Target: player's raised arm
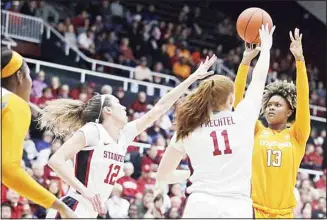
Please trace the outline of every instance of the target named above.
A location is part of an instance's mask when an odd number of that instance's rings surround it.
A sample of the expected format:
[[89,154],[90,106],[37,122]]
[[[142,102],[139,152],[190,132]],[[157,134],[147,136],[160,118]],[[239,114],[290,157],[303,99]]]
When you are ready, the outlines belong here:
[[234,84],[235,88],[235,97],[234,108],[236,108],[236,107],[243,98],[245,90],[247,78],[248,73],[251,62],[259,53],[260,51],[260,47],[255,47],[254,49],[252,44],[249,48],[245,42],[245,50],[243,53],[243,57],[238,69]]
[[175,102],[186,92],[189,86],[193,84],[196,80],[202,79],[214,73],[212,71],[208,72],[208,69],[216,62],[217,58],[214,54],[209,60],[209,56],[204,63],[201,63],[197,70],[185,80],[181,83],[175,88],[161,98],[157,104],[148,112],[142,117],[136,120],[135,121],[138,134],[149,127],[151,124],[157,120],[172,107]]
[[272,46],[273,38],[272,36],[275,29],[275,25],[269,32],[268,25],[269,24],[263,25],[259,31],[261,42],[260,55],[257,63],[253,70],[252,79],[249,85],[249,87],[245,97],[243,105],[249,105],[253,106],[251,113],[250,115],[259,116],[263,93],[268,72],[269,68],[270,60],[270,50]]
[[290,50],[295,58],[296,62],[296,70],[297,74],[296,79],[297,109],[295,118],[295,122],[293,125],[292,130],[295,134],[295,136],[298,142],[305,147],[305,144],[309,137],[310,133],[310,120],[309,97],[309,87],[307,73],[303,54],[302,43],[302,35],[297,27],[294,32],[294,37],[291,31],[289,33],[291,42],[290,46]]

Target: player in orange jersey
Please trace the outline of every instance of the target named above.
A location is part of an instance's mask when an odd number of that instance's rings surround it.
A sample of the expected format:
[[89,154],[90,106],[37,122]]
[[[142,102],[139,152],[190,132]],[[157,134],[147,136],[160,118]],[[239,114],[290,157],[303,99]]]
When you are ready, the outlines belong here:
[[[281,81],[277,81],[268,85],[264,93],[261,112],[268,124],[267,128],[258,120],[255,129],[255,138],[252,165],[252,196],[254,209],[256,218],[293,218],[293,210],[296,205],[294,193],[294,188],[296,184],[296,178],[300,164],[305,152],[305,148],[310,132],[309,88],[307,75],[302,47],[302,35],[296,27],[294,35],[290,31],[290,37],[291,41],[290,50],[296,61],[296,88],[294,84]],[[258,53],[258,49],[247,49],[244,53],[243,59],[238,71],[235,83],[235,106],[240,102],[243,97],[248,69],[251,61]]]
[[14,190],[22,196],[46,208],[52,208],[56,209],[61,213],[63,217],[72,218],[77,218],[77,215],[73,212],[62,202],[40,185],[20,166],[23,154],[23,142],[30,125],[31,117],[31,112],[28,103],[31,90],[31,82],[30,71],[22,56],[16,52],[3,47],[1,54],[1,74],[2,86],[1,90],[2,96],[1,108],[2,112],[2,146],[1,144],[2,162],[1,166],[2,174],[2,183],[8,187]]

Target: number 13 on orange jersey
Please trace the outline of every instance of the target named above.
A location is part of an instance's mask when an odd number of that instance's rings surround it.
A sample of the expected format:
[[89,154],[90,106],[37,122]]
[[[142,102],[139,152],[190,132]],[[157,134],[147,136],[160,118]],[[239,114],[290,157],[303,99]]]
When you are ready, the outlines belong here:
[[282,156],[282,152],[283,151],[279,150],[268,149],[267,152],[267,166],[269,167],[273,166],[271,167],[279,167],[281,166]]

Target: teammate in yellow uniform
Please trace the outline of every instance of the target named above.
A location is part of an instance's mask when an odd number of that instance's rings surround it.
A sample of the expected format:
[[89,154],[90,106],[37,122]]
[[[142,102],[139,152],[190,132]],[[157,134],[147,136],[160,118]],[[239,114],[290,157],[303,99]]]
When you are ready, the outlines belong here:
[[31,90],[31,84],[30,71],[22,56],[16,52],[3,47],[1,55],[1,74],[2,86],[1,90],[2,96],[1,108],[2,112],[2,168],[2,183],[28,199],[46,208],[55,208],[61,213],[62,217],[75,218],[78,216],[62,202],[36,182],[20,165],[23,153],[23,142],[30,125],[31,117],[31,112],[28,103]]
[[[290,31],[290,36],[291,42],[290,49],[296,60],[296,89],[294,84],[280,81],[272,83],[267,86],[263,97],[262,112],[268,122],[268,127],[265,127],[259,120],[256,124],[252,166],[252,196],[255,213],[255,218],[293,218],[293,210],[296,205],[294,193],[294,188],[296,184],[296,178],[300,163],[304,155],[306,145],[310,132],[309,88],[307,74],[303,54],[301,41],[302,37],[299,33],[299,29],[295,29],[294,36]],[[243,96],[245,88],[247,74],[251,60],[258,54],[258,50],[254,49],[247,49],[244,53],[243,59],[238,71],[235,83],[235,106],[240,102]]]

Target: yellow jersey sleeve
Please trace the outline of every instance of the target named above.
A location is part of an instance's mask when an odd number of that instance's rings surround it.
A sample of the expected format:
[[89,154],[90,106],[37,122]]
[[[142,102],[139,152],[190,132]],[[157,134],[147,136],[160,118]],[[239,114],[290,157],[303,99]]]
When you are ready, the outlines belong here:
[[255,125],[255,135],[259,132],[260,132],[265,128],[261,121],[259,120],[258,119]]
[[[249,70],[249,66],[241,64],[240,65],[238,69],[234,84],[235,88],[235,95],[234,108],[236,108],[239,103],[240,103],[244,96],[246,84],[247,76]],[[264,127],[261,121],[259,120],[257,120],[255,127],[255,134],[259,131],[264,128]]]
[[310,119],[309,96],[309,89],[307,73],[306,69],[305,62],[301,61],[296,61],[296,70],[297,74],[296,79],[296,85],[297,101],[296,114],[295,121],[291,127],[291,133],[302,147],[305,148],[307,140],[308,140],[310,133]]
[[234,109],[240,103],[244,96],[244,95],[246,84],[247,75],[249,70],[249,66],[241,64],[238,69],[234,84],[235,88],[235,96]]
[[31,117],[31,112],[27,103],[15,94],[11,93],[2,97],[1,110],[2,108],[2,180],[5,185],[15,191],[22,196],[46,208],[50,208],[57,198],[36,182],[26,171],[21,168],[20,163],[22,159],[23,151],[23,143],[30,125]]

